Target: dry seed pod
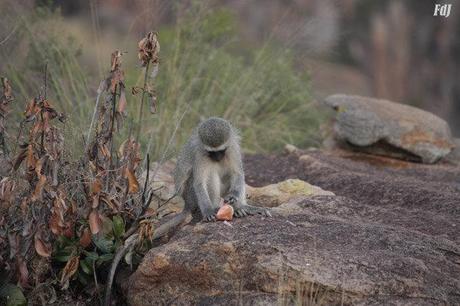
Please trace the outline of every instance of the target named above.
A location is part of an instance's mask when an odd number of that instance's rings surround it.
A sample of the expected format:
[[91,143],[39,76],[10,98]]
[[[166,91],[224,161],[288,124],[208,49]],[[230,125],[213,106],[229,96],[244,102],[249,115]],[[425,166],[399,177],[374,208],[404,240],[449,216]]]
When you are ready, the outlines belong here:
[[139,59],[141,62],[142,66],[146,66],[148,62],[158,63],[159,59],[158,60],[158,56],[160,49],[160,45],[159,45],[157,33],[153,32],[150,32],[139,42],[138,47],[139,48],[138,55]]

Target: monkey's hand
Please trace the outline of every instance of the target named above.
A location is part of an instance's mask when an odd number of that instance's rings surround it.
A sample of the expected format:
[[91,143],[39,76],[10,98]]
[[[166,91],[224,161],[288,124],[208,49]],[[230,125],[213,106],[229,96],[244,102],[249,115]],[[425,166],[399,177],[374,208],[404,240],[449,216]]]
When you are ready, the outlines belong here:
[[224,203],[231,205],[232,205],[237,202],[237,198],[232,195],[229,195],[224,198]]
[[260,214],[260,215],[268,217],[272,217],[272,216],[269,210],[265,208],[248,205],[246,204],[247,205],[242,205],[234,209],[234,216],[237,217],[244,217],[250,215]]
[[212,209],[207,211],[206,211],[202,213],[204,223],[205,222],[214,222],[218,219],[216,219],[216,215],[217,211]]

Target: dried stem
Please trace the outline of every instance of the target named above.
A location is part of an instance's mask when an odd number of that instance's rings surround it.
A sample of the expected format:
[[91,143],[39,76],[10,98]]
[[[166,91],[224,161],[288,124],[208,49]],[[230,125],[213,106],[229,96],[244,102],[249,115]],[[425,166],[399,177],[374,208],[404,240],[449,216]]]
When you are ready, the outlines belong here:
[[92,118],[89,129],[86,141],[84,153],[86,153],[88,149],[91,138],[91,134],[93,130],[94,123],[96,119],[96,116],[98,111],[100,98],[103,92],[102,87],[103,82],[107,82],[107,80],[103,80],[101,83],[97,92],[96,103],[93,113]]
[[114,148],[113,139],[114,127],[116,112],[116,101],[118,85],[116,85],[112,97],[112,116],[111,120],[110,139],[111,143],[110,152],[110,165],[109,169],[112,170],[113,170],[113,146]]
[[138,119],[138,129],[136,135],[136,142],[139,142],[139,139],[142,125],[143,115],[143,110],[145,95],[147,89],[148,73],[149,68],[150,64],[150,61],[148,61],[146,65],[144,76],[143,90],[142,91],[141,102],[139,114]]

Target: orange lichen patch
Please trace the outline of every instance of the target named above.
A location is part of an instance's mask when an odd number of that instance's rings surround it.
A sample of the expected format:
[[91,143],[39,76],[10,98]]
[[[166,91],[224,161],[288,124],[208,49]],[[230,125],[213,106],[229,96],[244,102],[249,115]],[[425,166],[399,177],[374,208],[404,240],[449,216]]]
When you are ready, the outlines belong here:
[[413,163],[405,161],[399,159],[395,159],[377,155],[373,155],[360,153],[355,153],[353,154],[341,154],[342,157],[357,161],[368,163],[370,165],[381,168],[388,167],[399,169],[403,169],[408,168],[413,166]]
[[169,266],[169,257],[164,254],[157,254],[154,258],[153,263],[152,263],[156,270],[157,269],[161,269]]
[[454,148],[454,145],[446,139],[442,139],[430,133],[424,132],[417,129],[414,129],[409,132],[402,135],[401,140],[404,145],[415,145],[418,143],[430,143],[437,147],[446,149],[450,149]]

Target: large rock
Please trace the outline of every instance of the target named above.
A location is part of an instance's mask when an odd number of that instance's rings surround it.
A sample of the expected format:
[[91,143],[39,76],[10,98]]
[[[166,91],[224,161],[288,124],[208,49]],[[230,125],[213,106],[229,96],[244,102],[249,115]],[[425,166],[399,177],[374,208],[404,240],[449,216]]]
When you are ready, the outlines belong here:
[[[447,165],[423,165],[347,152],[334,154],[317,151],[307,155],[265,156],[250,156],[245,159],[248,181],[260,186],[275,183],[285,178],[305,179],[337,195],[310,196],[297,194],[273,209],[273,218],[251,217],[235,220],[229,223],[207,223],[187,226],[177,232],[170,242],[151,250],[125,286],[129,304],[134,305],[167,304],[184,305],[292,305],[301,303],[311,305],[460,305],[460,238],[458,234],[460,211],[460,192],[457,186],[460,168]],[[283,183],[271,186],[270,190],[279,190]],[[301,185],[298,181],[290,181],[289,186]],[[271,200],[261,204],[273,205]]]
[[[181,197],[173,197],[175,191],[175,187],[173,173],[176,163],[174,159],[168,160],[161,164],[157,162],[153,163],[150,168],[151,169],[149,179],[150,185],[155,195],[152,199],[151,207],[159,211],[161,216],[182,211],[185,203]],[[145,181],[146,172],[142,174]]]
[[333,95],[325,98],[325,103],[337,111],[336,120],[334,128],[337,138],[357,147],[373,153],[421,161],[425,163],[434,163],[448,154],[454,146],[448,124],[440,118],[430,113],[414,107],[385,100],[358,96],[340,95]]
[[186,227],[168,244],[151,250],[128,282],[128,300],[131,305],[169,304],[184,305],[277,305],[280,300],[285,300],[289,306],[297,300],[306,302],[310,299],[321,302],[317,305],[382,304],[428,305],[453,304],[460,302],[459,258],[460,248],[447,239],[440,239],[402,228],[378,223],[368,218],[367,214],[373,214],[374,208],[345,198],[329,196],[317,196],[284,204],[277,209],[274,218],[255,217],[236,220],[231,227],[223,223],[201,224]]
[[454,138],[453,143],[454,141],[455,148],[451,151],[449,155],[447,155],[445,159],[450,162],[457,165],[460,165],[460,138]]

